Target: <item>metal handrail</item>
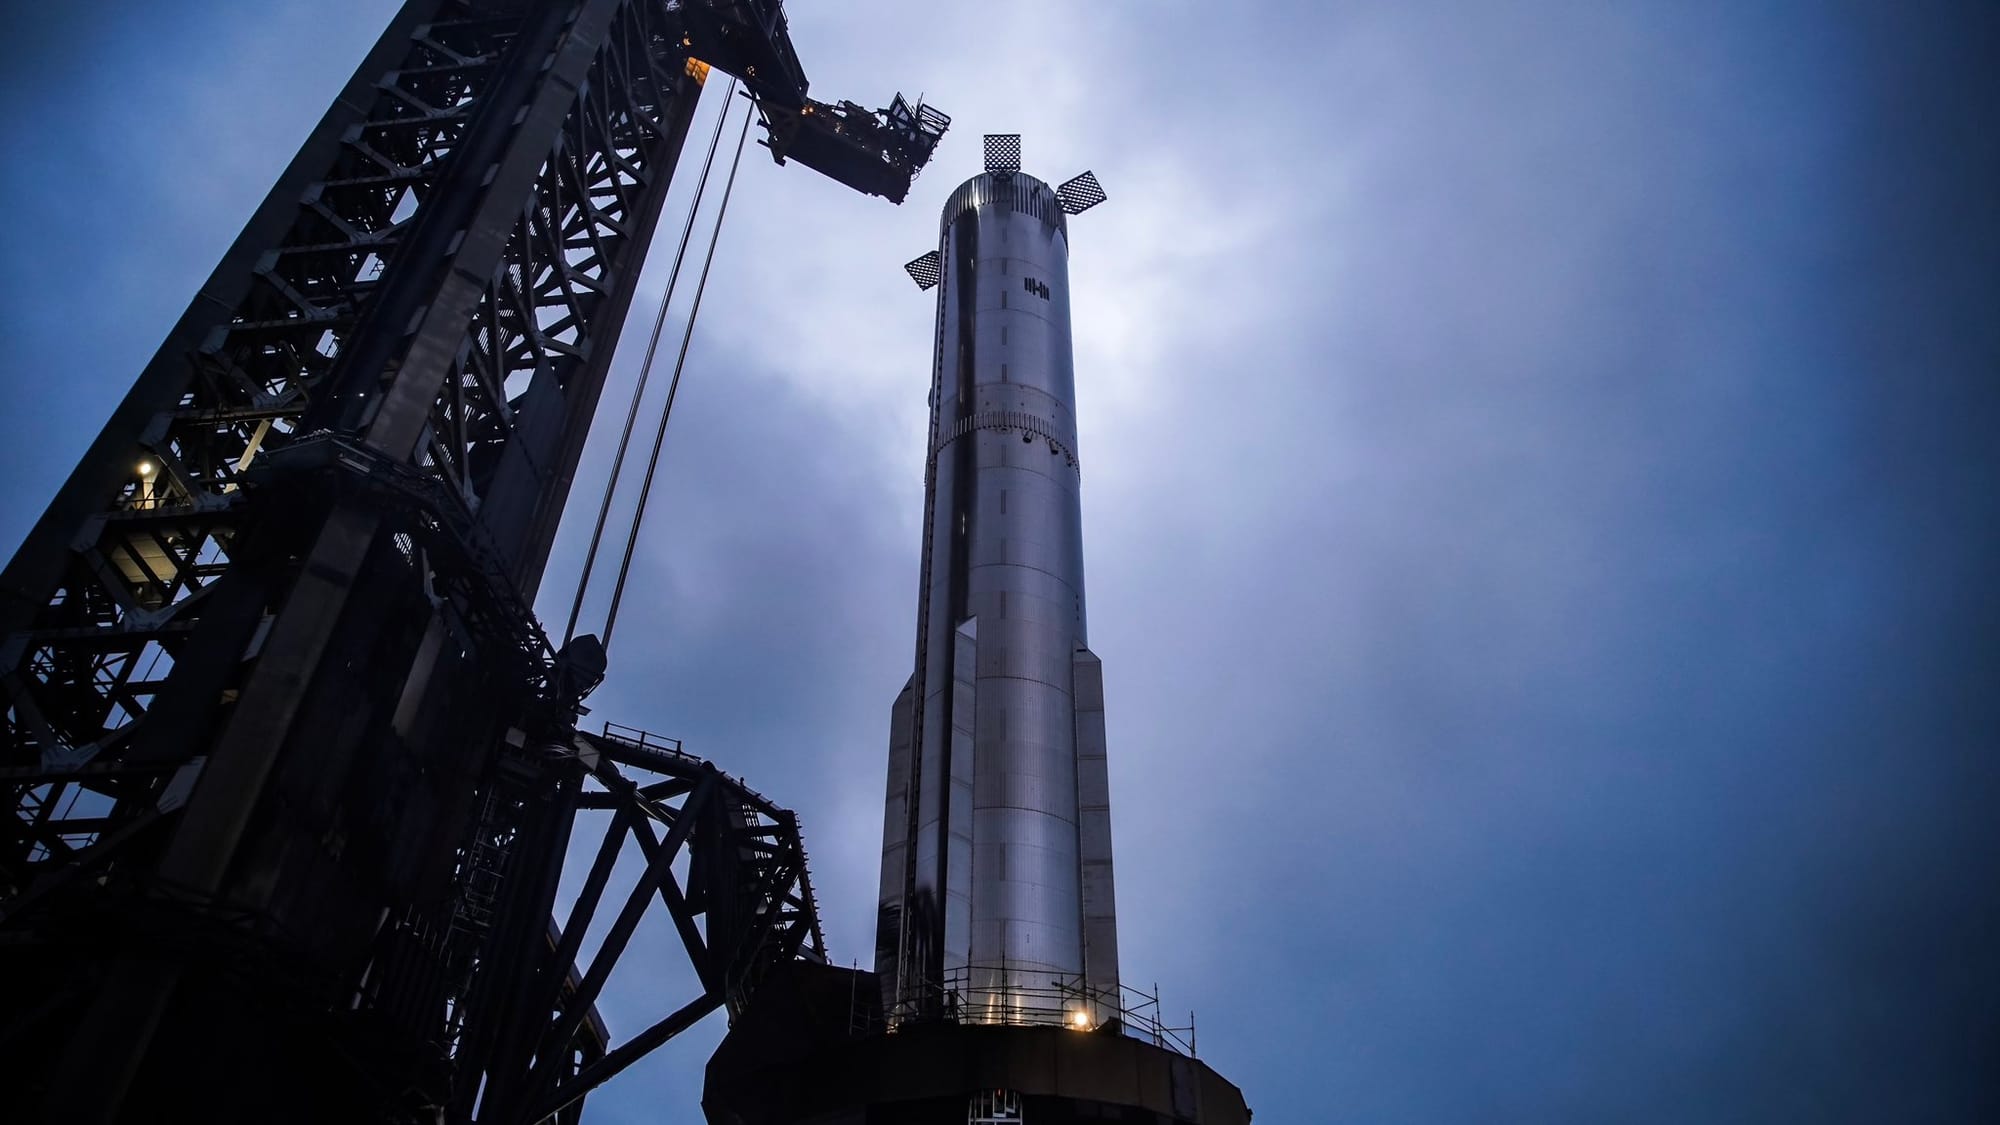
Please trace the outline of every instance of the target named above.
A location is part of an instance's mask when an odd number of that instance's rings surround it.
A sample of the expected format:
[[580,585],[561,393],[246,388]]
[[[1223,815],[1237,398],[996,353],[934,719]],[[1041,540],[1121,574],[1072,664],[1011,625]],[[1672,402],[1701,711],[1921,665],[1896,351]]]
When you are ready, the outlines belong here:
[[654,734],[643,729],[614,723],[608,721],[603,724],[603,736],[618,739],[646,749],[658,749],[685,756],[682,740]]
[[[858,1013],[853,1025],[864,1034],[894,1030],[901,1025],[931,1022],[989,1025],[1063,1027],[1078,1031],[1126,1034],[1190,1057],[1197,1057],[1193,1011],[1186,1026],[1171,1026],[1164,1020],[1157,985],[1151,993],[1121,984],[1115,989],[1091,989],[1080,980],[1074,982],[1024,971],[1017,966],[973,965],[948,971],[942,980],[927,982],[921,995],[895,1002],[887,1016]],[[1049,980],[1047,984],[1016,983],[1022,975]],[[998,984],[974,984],[975,980],[1003,982]]]

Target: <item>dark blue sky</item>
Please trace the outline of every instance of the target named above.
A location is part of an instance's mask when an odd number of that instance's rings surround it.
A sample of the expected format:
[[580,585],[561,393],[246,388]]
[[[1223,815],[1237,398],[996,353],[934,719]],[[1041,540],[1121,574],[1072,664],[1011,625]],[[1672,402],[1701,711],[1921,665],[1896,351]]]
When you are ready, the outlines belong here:
[[[1243,1087],[1262,1122],[1969,1121],[2000,1119],[1988,1065],[2000,1049],[2000,504],[2000,8],[1936,3],[1353,3],[1325,5],[801,3],[791,19],[816,94],[881,103],[898,84],[955,114],[945,149],[901,210],[747,155],[597,715],[673,734],[802,814],[835,954],[868,955],[889,704],[911,661],[930,309],[896,267],[932,244],[936,206],[977,164],[980,132],[1024,132],[1029,169],[1052,179],[1094,167],[1113,199],[1074,223],[1073,265],[1093,646],[1106,661],[1123,956],[1129,976],[1198,1011],[1202,1055]],[[16,542],[394,7],[286,2],[243,26],[232,4],[12,13],[4,94],[5,358],[0,361],[0,544]],[[599,1095],[593,1121],[691,1121],[711,1023]],[[646,934],[604,1007],[618,1031],[635,1031],[680,982],[672,935]],[[569,526],[541,610],[559,615],[581,550]],[[629,383],[643,339],[626,341],[615,376]]]

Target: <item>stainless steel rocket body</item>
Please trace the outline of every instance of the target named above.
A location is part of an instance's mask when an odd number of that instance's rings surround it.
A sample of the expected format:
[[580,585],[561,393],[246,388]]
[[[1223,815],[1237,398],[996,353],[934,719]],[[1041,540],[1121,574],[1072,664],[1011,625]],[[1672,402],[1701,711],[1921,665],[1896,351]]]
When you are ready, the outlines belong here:
[[893,709],[877,963],[893,1013],[964,1004],[963,1015],[1008,1020],[1009,995],[1056,997],[1073,990],[1093,1023],[1116,1001],[1117,967],[1100,668],[1087,643],[1065,213],[1049,185],[1021,173],[987,172],[959,187],[944,207],[916,671]]

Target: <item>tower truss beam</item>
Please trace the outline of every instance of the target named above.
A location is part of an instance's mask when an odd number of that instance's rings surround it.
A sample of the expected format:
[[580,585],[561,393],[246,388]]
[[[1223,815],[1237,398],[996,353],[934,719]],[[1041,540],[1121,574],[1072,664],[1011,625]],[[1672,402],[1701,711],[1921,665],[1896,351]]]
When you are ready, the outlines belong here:
[[545,641],[527,612],[700,88],[674,7],[652,0],[411,0],[392,21],[0,576],[0,775],[13,814],[0,823],[0,927],[15,964],[84,956],[71,973],[13,973],[5,1064],[68,1120],[117,1121],[128,1104],[206,1104],[220,1118],[297,1118],[297,1089],[341,1090],[323,1113],[389,1120],[454,1099],[456,1051],[491,922],[468,879],[486,858],[511,860],[507,882],[551,889],[562,856],[560,804],[482,838],[483,813],[508,783],[503,733],[518,729],[535,746],[571,722]]

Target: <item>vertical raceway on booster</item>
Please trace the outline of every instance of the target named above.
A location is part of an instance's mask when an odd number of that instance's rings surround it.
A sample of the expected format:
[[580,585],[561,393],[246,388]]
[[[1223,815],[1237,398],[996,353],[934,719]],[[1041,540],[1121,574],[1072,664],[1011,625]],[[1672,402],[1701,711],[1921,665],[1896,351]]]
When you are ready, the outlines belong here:
[[963,1019],[1009,1023],[1054,1014],[1095,1024],[1118,1013],[1118,978],[1101,666],[1087,646],[1065,210],[1054,189],[1018,171],[996,170],[972,178],[953,192],[942,212],[937,328],[915,670],[893,706],[876,963],[892,1022],[956,1008]]

